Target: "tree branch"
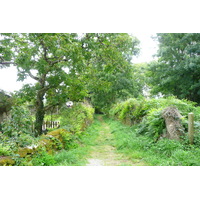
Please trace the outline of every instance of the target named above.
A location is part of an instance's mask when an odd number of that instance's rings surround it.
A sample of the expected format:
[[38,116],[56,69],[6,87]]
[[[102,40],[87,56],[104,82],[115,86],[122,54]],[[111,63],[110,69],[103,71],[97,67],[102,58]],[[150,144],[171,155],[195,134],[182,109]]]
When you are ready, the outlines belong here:
[[0,62],[1,65],[7,65],[10,64],[8,65],[12,64],[16,64],[13,62],[7,61],[4,61]]
[[[60,62],[65,62],[69,60],[67,59],[63,59],[64,56],[60,57],[61,58],[56,57],[51,57],[50,59],[47,55],[47,50],[48,50],[43,41],[42,39],[40,42],[40,43],[44,51],[44,54],[43,55],[46,62],[51,66],[54,66],[52,65],[56,64]],[[57,59],[58,58],[58,60],[52,61],[50,60],[55,59]]]
[[44,51],[44,58],[48,63],[49,61],[47,57],[47,47],[45,45],[43,40],[40,40],[40,43]]
[[60,62],[64,62],[68,61],[68,59],[64,59],[60,58],[60,59],[54,61],[50,61],[50,65],[53,66],[55,64],[59,63]]
[[29,76],[35,80],[39,81],[39,78],[33,75],[32,74],[30,71],[26,72],[30,75]]

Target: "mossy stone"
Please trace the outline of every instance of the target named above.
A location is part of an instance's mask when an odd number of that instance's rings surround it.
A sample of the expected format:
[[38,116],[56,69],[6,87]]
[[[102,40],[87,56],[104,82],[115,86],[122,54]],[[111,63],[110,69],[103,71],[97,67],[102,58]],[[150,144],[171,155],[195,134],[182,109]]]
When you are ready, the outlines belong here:
[[56,137],[52,137],[52,138],[48,136],[47,136],[41,140],[40,141],[40,145],[41,147],[45,147],[46,151],[51,154],[55,151],[53,150],[59,150],[59,147],[58,147],[53,139],[53,138],[57,138]]
[[11,166],[15,164],[15,161],[9,156],[3,156],[1,157],[0,158],[0,166]]
[[19,148],[17,152],[18,155],[19,153],[20,157],[26,157],[28,153],[29,154],[32,154],[34,151],[34,149],[26,148],[27,147],[23,148]]
[[66,130],[64,129],[58,129],[53,131],[52,131],[47,134],[47,136],[52,136],[58,139],[62,139],[62,132],[66,132]]

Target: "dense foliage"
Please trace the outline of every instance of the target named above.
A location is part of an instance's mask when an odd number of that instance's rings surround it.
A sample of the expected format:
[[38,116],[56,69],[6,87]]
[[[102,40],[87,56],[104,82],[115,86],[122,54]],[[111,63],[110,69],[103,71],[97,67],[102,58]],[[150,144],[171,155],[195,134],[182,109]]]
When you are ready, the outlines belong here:
[[[7,95],[5,91],[1,90],[0,91],[0,115],[4,114],[2,113],[7,113],[11,108],[14,103],[14,99],[9,96],[8,93]],[[1,119],[0,117],[0,121],[1,123]]]
[[[37,136],[42,133],[42,125],[46,110],[50,109],[52,106],[61,105],[68,99],[75,101],[80,101],[90,94],[92,99],[93,104],[99,107],[97,102],[103,101],[105,105],[112,100],[118,98],[120,91],[123,96],[122,90],[130,88],[130,84],[126,85],[132,77],[129,76],[130,67],[130,63],[132,56],[137,54],[139,50],[137,46],[139,42],[136,38],[124,33],[108,34],[110,33],[88,33],[84,34],[68,33],[26,33],[16,34],[2,34],[1,44],[2,46],[1,50],[3,54],[9,51],[9,56],[3,56],[2,59],[7,59],[16,65],[18,72],[18,80],[23,81],[28,77],[35,79],[36,85],[26,84],[19,94],[24,100],[31,101],[35,107],[35,131]],[[106,99],[102,92],[102,88],[106,94]],[[44,98],[46,98],[46,105],[44,105]],[[118,87],[115,83],[119,82]],[[127,77],[122,80],[121,77]]]
[[199,149],[200,145],[200,141],[198,136],[196,136],[196,145],[189,145],[187,140],[183,140],[179,141],[166,139],[155,141],[148,135],[138,135],[137,131],[139,126],[135,125],[131,127],[123,124],[118,121],[114,121],[110,119],[108,121],[115,138],[115,145],[118,151],[128,156],[136,163],[141,162],[141,161],[146,162],[146,165],[159,166],[200,166],[200,151]]
[[9,147],[10,150],[15,151],[20,147],[23,147],[31,145],[36,141],[32,133],[32,125],[33,125],[31,116],[28,110],[23,107],[15,106],[17,107],[13,107],[9,115],[8,119],[3,121],[2,126],[2,133],[0,134],[1,140],[1,145],[6,148]]
[[200,103],[200,93],[199,89],[200,83],[199,84],[200,72],[200,33],[161,33],[156,35],[159,43],[158,60],[153,62],[149,64],[149,73],[148,73],[150,85],[152,86],[152,93],[155,94],[161,93],[167,95],[172,94],[176,96],[181,99],[183,98]]
[[4,134],[10,136],[16,136],[22,133],[27,134],[31,134],[33,130],[32,129],[33,122],[29,110],[28,110],[21,106],[14,106],[16,107],[12,107],[11,111],[10,111],[8,119],[6,120],[2,123],[3,131]]
[[162,113],[164,109],[170,106],[176,107],[180,112],[182,116],[182,123],[185,128],[185,134],[187,131],[187,121],[188,113],[194,112],[195,116],[195,123],[196,131],[198,134],[199,125],[198,120],[200,120],[200,107],[195,107],[195,103],[185,100],[180,100],[173,97],[167,97],[169,98],[151,99],[143,99],[145,98],[137,99],[129,99],[126,101],[113,105],[112,109],[110,110],[110,114],[113,118],[118,119],[124,123],[130,125],[139,124],[138,129],[138,134],[144,134],[158,138],[162,135],[166,128],[164,120],[162,116]]
[[10,117],[2,123],[2,131],[0,134],[0,165],[53,165],[57,163],[52,156],[58,151],[63,149],[68,151],[69,150],[77,147],[79,139],[84,131],[93,121],[94,109],[88,104],[80,103],[76,103],[73,108],[69,108],[63,107],[61,117],[61,126],[60,128],[46,133],[36,138],[33,133],[33,124],[31,115],[29,111],[23,107],[13,107],[10,113]]
[[[104,112],[108,109],[113,102],[120,98],[124,99],[134,95],[139,94],[137,86],[136,88],[137,83],[134,78],[133,74],[134,66],[132,66],[131,61],[132,56],[138,55],[139,49],[137,46],[139,42],[135,37],[131,37],[127,34],[87,34],[83,40],[84,42],[88,41],[87,51],[86,54],[90,59],[88,66],[89,70],[85,74],[85,78],[87,81],[88,98],[91,102],[97,111]],[[95,51],[90,51],[89,48],[96,49]]]
[[77,133],[82,132],[85,128],[86,127],[92,123],[93,121],[94,108],[93,108],[87,103],[77,103],[71,108],[66,108],[61,111],[61,127],[62,127],[70,131],[70,132]]
[[[158,60],[150,63],[143,63],[135,64],[131,63],[132,57],[139,54],[138,39],[126,33],[86,33],[82,34],[72,33],[11,33],[0,35],[0,68],[9,67],[11,63],[18,69],[18,81],[23,81],[29,77],[33,79],[36,83],[24,85],[22,89],[11,96],[0,89],[0,165],[57,165],[61,164],[74,165],[83,161],[82,155],[86,155],[89,147],[85,147],[83,143],[92,146],[95,138],[98,134],[98,122],[93,123],[94,113],[103,113],[119,121],[110,120],[106,118],[116,139],[114,145],[118,150],[128,154],[135,159],[143,159],[152,165],[200,165],[199,157],[200,139],[200,107],[196,106],[200,103],[199,81],[200,77],[200,33],[159,33],[156,38],[159,43]],[[180,112],[180,118],[176,119],[181,122],[181,128],[177,126],[183,133],[179,141],[170,140],[165,137],[167,132],[167,124],[163,114],[164,110],[169,107],[174,108]],[[187,137],[188,127],[187,116],[192,111],[195,116],[195,130],[194,145],[190,145]],[[60,127],[56,129],[41,130],[44,119],[52,119],[60,121]],[[66,101],[73,101],[73,107],[66,107]],[[152,94],[156,98],[149,98]],[[3,118],[3,113],[8,116]],[[92,124],[87,130],[86,128]]]

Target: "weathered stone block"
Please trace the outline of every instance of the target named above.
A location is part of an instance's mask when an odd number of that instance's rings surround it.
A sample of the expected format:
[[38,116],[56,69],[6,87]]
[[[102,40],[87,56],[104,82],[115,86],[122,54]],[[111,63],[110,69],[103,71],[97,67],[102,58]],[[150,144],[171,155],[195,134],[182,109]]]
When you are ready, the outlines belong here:
[[0,166],[11,166],[15,164],[15,161],[9,156],[1,156],[0,159]]

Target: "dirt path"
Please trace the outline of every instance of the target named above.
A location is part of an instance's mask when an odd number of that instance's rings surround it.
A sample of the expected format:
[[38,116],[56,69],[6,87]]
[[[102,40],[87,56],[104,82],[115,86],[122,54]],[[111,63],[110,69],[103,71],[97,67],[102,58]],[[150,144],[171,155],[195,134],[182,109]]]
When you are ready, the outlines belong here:
[[110,128],[108,124],[104,122],[101,116],[99,116],[99,120],[101,121],[101,126],[100,133],[93,148],[92,152],[89,159],[88,160],[88,164],[85,166],[129,166],[144,165],[141,163],[134,163],[130,160],[124,155],[116,152],[116,149],[113,144],[114,140],[114,136],[115,135],[111,134]]

